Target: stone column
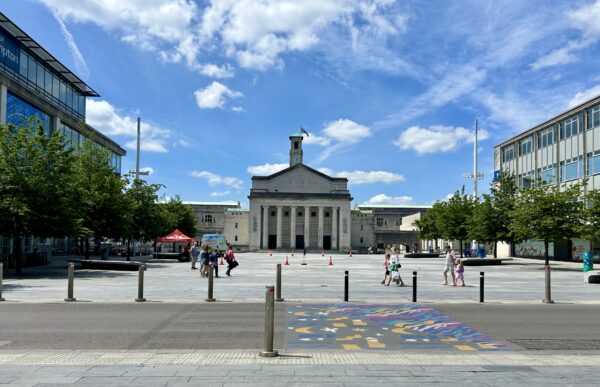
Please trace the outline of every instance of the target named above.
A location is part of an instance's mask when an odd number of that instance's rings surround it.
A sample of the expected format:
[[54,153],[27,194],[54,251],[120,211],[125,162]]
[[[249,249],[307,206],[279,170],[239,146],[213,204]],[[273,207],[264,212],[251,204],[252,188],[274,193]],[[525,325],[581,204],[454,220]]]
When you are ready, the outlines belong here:
[[318,208],[318,240],[317,242],[318,248],[322,249],[323,247],[323,227],[324,229],[323,221],[324,209],[321,205]]
[[7,105],[7,87],[4,83],[0,84],[0,123],[6,123]]
[[291,224],[290,225],[290,245],[291,249],[295,249],[296,247],[296,207],[292,206],[290,209]]
[[304,209],[305,213],[304,232],[304,244],[305,248],[308,248],[310,244],[310,207],[305,205]]
[[279,249],[282,247],[282,236],[283,230],[282,226],[283,216],[283,207],[281,206],[277,206],[277,229],[276,244],[276,248]]
[[269,212],[269,208],[266,204],[264,207],[263,205],[263,244],[262,248],[264,249],[268,249],[269,248],[268,243],[268,239],[269,235],[268,228],[269,220],[268,222]]
[[262,234],[261,233],[262,215],[261,206],[251,202],[250,205],[250,248],[253,250],[259,250],[261,247]]
[[337,237],[338,227],[337,222],[338,216],[337,218],[338,207],[333,206],[335,207],[332,207],[332,227],[331,236],[332,250],[338,250],[338,246],[337,241],[338,241]]

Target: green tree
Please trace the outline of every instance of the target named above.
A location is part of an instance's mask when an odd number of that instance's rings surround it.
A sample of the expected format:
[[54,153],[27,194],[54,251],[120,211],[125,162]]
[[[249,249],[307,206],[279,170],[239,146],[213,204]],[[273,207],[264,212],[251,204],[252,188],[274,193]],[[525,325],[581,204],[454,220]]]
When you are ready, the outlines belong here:
[[581,237],[591,243],[600,241],[600,190],[590,190],[585,197],[585,201],[586,205],[582,212],[582,222],[578,230]]
[[180,197],[178,196],[160,204],[160,206],[165,215],[166,220],[165,227],[160,234],[162,235],[170,232],[177,228],[178,229],[185,234],[191,237],[195,237],[196,233],[196,221],[191,207],[182,203]]
[[425,240],[435,240],[436,246],[437,249],[437,239],[444,237],[441,230],[440,223],[442,216],[442,210],[443,204],[440,202],[435,202],[432,207],[428,209],[422,214],[421,219],[415,221],[413,225],[417,227],[419,234],[419,238]]
[[476,200],[470,195],[465,194],[463,186],[462,191],[456,191],[452,197],[447,202],[442,202],[439,226],[444,239],[451,240],[458,240],[460,244],[460,250],[461,258],[463,255],[463,242],[469,237],[469,227],[468,229],[469,220],[472,216]]
[[496,252],[497,233],[500,226],[496,213],[497,212],[493,206],[492,198],[484,193],[482,202],[474,202],[473,215],[468,220],[468,235],[469,239],[475,240],[479,243],[494,243],[494,257],[497,257]]
[[0,214],[0,234],[12,237],[14,241],[14,254],[17,274],[21,274],[22,262],[21,240],[24,236],[31,235],[39,237],[57,237],[74,234],[80,226],[81,220],[78,207],[73,205],[76,194],[75,183],[73,178],[74,158],[72,152],[65,144],[62,136],[57,131],[48,137],[38,120],[32,119],[29,124],[19,127],[12,125],[0,125]]
[[548,250],[549,243],[563,241],[575,237],[582,224],[581,218],[583,203],[581,199],[582,183],[566,187],[561,191],[557,185],[543,184],[540,180],[531,188],[522,190],[516,198],[515,206],[511,213],[512,221],[510,229],[515,236],[516,240],[536,239],[544,241],[544,250],[545,264],[549,265]]
[[76,178],[78,191],[78,202],[82,215],[82,223],[80,233],[85,238],[85,255],[88,260],[90,256],[89,243],[89,237],[93,237],[97,240],[104,237],[115,238],[123,236],[126,231],[129,205],[124,192],[126,180],[115,173],[110,165],[109,151],[88,140],[79,145],[76,158]]

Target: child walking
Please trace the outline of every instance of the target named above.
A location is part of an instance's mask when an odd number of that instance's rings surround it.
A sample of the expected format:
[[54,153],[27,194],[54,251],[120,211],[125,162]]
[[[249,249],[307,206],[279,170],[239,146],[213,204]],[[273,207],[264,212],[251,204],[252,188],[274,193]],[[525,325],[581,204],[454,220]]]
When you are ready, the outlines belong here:
[[[459,279],[462,283],[462,285],[460,286],[464,287],[465,286],[464,277],[464,267],[460,259],[457,259],[456,262],[456,270],[457,276],[456,280],[458,283]],[[457,284],[453,285],[456,286],[456,285]]]
[[386,282],[386,280],[390,274],[389,268],[390,264],[390,254],[385,254],[384,263],[385,273],[384,278],[381,282],[381,284],[385,284]]

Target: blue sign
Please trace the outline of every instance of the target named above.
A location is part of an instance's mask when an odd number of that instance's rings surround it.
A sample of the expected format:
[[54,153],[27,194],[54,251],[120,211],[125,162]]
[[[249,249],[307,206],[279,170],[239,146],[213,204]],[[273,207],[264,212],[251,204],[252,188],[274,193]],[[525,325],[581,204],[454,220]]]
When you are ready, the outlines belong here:
[[19,43],[11,37],[0,30],[0,62],[6,66],[18,73],[19,71],[20,52]]
[[499,170],[498,170],[494,171],[494,173],[493,182],[497,182],[500,181],[501,175],[501,171]]

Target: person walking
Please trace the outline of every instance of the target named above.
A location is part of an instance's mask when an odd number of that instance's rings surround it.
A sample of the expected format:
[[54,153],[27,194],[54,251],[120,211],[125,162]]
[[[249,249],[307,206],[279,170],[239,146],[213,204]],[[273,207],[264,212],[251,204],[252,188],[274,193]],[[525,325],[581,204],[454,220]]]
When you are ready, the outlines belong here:
[[445,246],[446,254],[446,261],[445,268],[443,273],[444,277],[444,281],[443,285],[448,285],[448,277],[447,275],[450,271],[453,284],[452,286],[456,286],[455,269],[455,256],[452,248],[448,245]]
[[395,263],[395,268],[397,273],[397,277],[395,279],[396,285],[402,287],[404,286],[404,282],[403,282],[399,271],[401,267],[400,260],[399,250],[397,249],[396,248],[394,257],[392,259]]
[[201,263],[200,272],[202,277],[207,277],[209,261],[210,257],[208,249],[208,245],[204,245],[200,254],[200,259]]
[[217,249],[211,254],[210,255],[209,260],[209,264],[212,265],[215,274],[215,278],[219,278],[218,271],[218,260],[220,256],[218,249]]
[[465,286],[464,275],[464,267],[462,262],[461,259],[457,259],[456,262],[456,270],[457,276],[456,281],[457,283],[459,279],[462,283],[462,285],[460,286],[464,287]]
[[228,270],[227,268],[226,274],[227,276],[231,276],[231,270],[238,266],[240,264],[236,261],[235,256],[233,250],[233,246],[229,245],[225,254],[225,259],[228,265]]
[[200,253],[197,246],[197,242],[195,241],[194,241],[190,251],[191,257],[191,268],[192,270],[196,270],[196,263],[198,259],[199,253]]
[[384,264],[385,272],[384,279],[380,283],[385,285],[387,279],[390,274],[389,268],[390,264],[390,254],[388,253],[386,253],[384,259]]

